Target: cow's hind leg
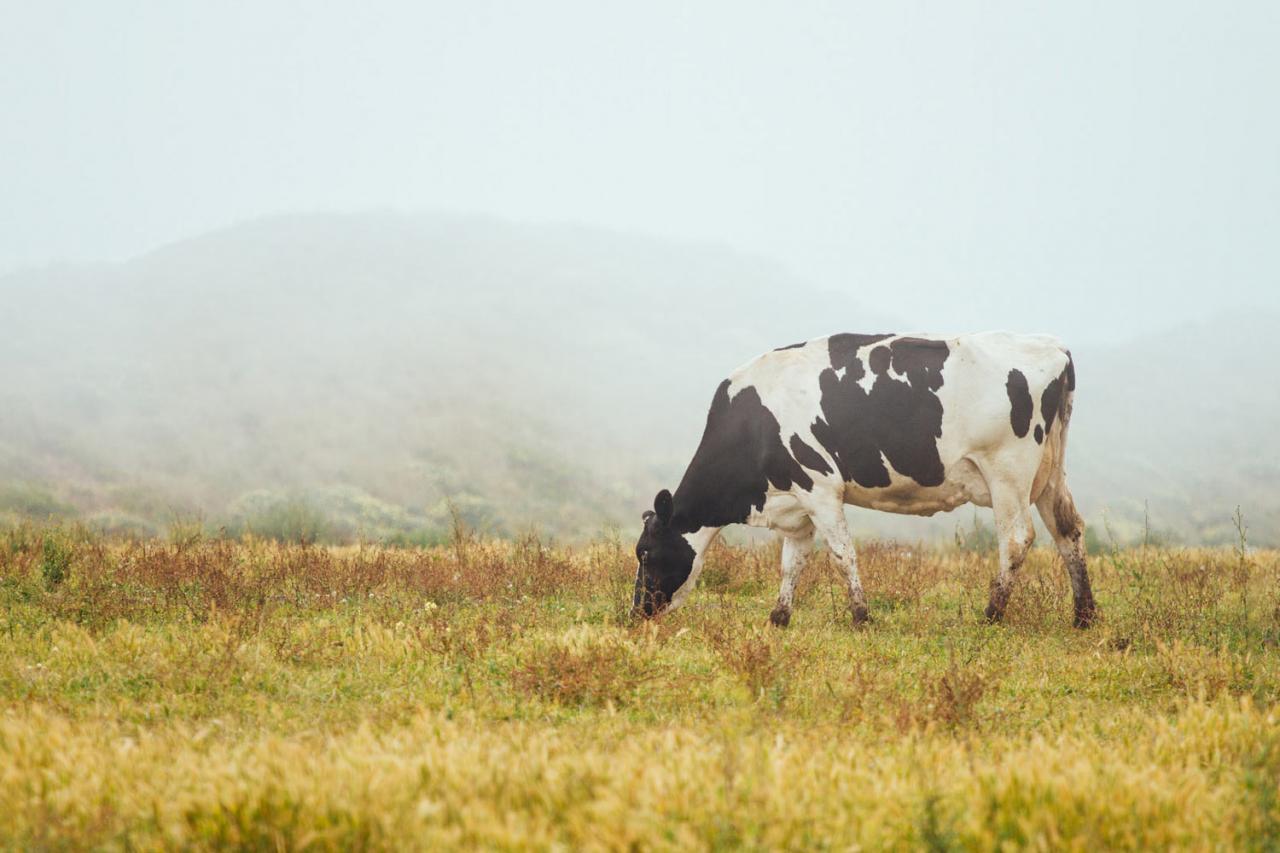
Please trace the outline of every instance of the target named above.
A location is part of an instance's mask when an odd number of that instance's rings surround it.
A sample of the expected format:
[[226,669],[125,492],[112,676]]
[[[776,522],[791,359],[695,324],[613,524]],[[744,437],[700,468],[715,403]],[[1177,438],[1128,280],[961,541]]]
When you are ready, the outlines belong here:
[[998,483],[991,483],[992,503],[999,546],[999,571],[991,586],[990,600],[985,612],[988,621],[995,622],[1002,620],[1011,592],[1017,570],[1021,567],[1027,553],[1034,541],[1035,531],[1031,514],[1030,487],[1017,483]]
[[843,504],[810,513],[814,525],[846,572],[850,611],[855,625],[860,625],[868,621],[869,615],[865,596],[858,571],[856,552],[844,513]]
[[771,624],[780,627],[786,627],[790,620],[796,582],[807,561],[812,549],[814,534],[813,528],[809,527],[805,532],[797,534],[786,534],[783,539],[781,563],[782,571],[782,579],[777,603],[770,615]]
[[1087,628],[1097,619],[1098,611],[1093,596],[1086,566],[1086,552],[1084,542],[1084,524],[1064,480],[1059,480],[1056,484],[1044,490],[1037,502],[1037,508],[1046,527],[1052,534],[1060,554],[1065,564],[1072,584],[1074,603],[1074,625],[1079,628]]

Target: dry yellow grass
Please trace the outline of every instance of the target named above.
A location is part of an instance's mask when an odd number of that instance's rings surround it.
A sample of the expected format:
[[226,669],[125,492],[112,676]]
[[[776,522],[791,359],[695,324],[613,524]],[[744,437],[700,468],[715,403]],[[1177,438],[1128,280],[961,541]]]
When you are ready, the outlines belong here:
[[791,628],[781,632],[765,624],[775,591],[777,549],[716,549],[702,589],[687,608],[653,623],[632,626],[624,617],[632,566],[625,546],[611,540],[576,549],[469,540],[430,550],[281,546],[259,542],[109,543],[64,531],[21,531],[0,542],[0,840],[7,847],[256,848],[736,849],[1265,848],[1280,843],[1280,618],[1280,556],[1273,552],[1131,550],[1093,560],[1104,623],[1087,633],[1070,629],[1067,584],[1054,554],[1037,550],[1025,570],[1004,626],[988,627],[978,619],[994,557],[868,543],[862,562],[876,622],[863,631],[850,628],[832,566],[819,557],[805,578]]

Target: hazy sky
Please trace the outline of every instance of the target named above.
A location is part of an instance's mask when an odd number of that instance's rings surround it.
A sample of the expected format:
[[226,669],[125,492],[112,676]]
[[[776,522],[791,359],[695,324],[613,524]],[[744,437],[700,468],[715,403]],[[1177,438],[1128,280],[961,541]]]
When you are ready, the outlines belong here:
[[268,213],[369,208],[475,211],[520,219],[569,221],[715,242],[777,258],[823,287],[847,291],[918,328],[946,330],[999,326],[1055,331],[1074,340],[1105,338],[1239,304],[1280,304],[1280,3],[1254,3],[666,3],[339,3],[0,2],[0,272],[48,262],[120,259],[207,229]]

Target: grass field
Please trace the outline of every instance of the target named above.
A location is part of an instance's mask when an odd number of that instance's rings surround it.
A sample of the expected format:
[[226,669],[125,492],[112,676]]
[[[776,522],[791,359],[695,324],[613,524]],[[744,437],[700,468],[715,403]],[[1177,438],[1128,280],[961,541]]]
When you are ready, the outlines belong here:
[[108,542],[72,531],[21,529],[0,540],[0,844],[6,847],[499,848],[933,848],[1274,848],[1280,843],[1280,552],[1134,549],[1096,557],[1090,563],[1104,621],[1085,633],[1070,628],[1070,594],[1056,554],[1037,548],[1022,573],[1004,625],[989,627],[979,619],[995,556],[864,543],[860,552],[874,623],[851,629],[834,568],[820,556],[803,579],[790,629],[767,626],[778,577],[776,548],[717,548],[688,607],[651,624],[626,621],[634,567],[629,542],[603,540],[575,549],[467,539],[437,549],[322,548],[249,541]]

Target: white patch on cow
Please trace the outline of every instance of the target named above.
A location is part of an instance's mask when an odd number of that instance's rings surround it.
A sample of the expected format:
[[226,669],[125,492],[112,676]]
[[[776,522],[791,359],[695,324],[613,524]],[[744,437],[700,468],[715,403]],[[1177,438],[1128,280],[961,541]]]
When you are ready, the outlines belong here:
[[871,371],[867,360],[863,354],[871,348],[864,348],[863,352],[859,354],[859,359],[862,363],[863,367],[863,375],[856,383],[863,391],[869,394],[875,382],[876,376]]
[[[807,503],[801,501],[797,495],[790,492],[783,492],[770,488],[762,508],[753,507],[745,523],[749,526],[767,528],[787,533],[802,531],[809,525]],[[798,493],[807,497],[809,493],[802,491]]]

